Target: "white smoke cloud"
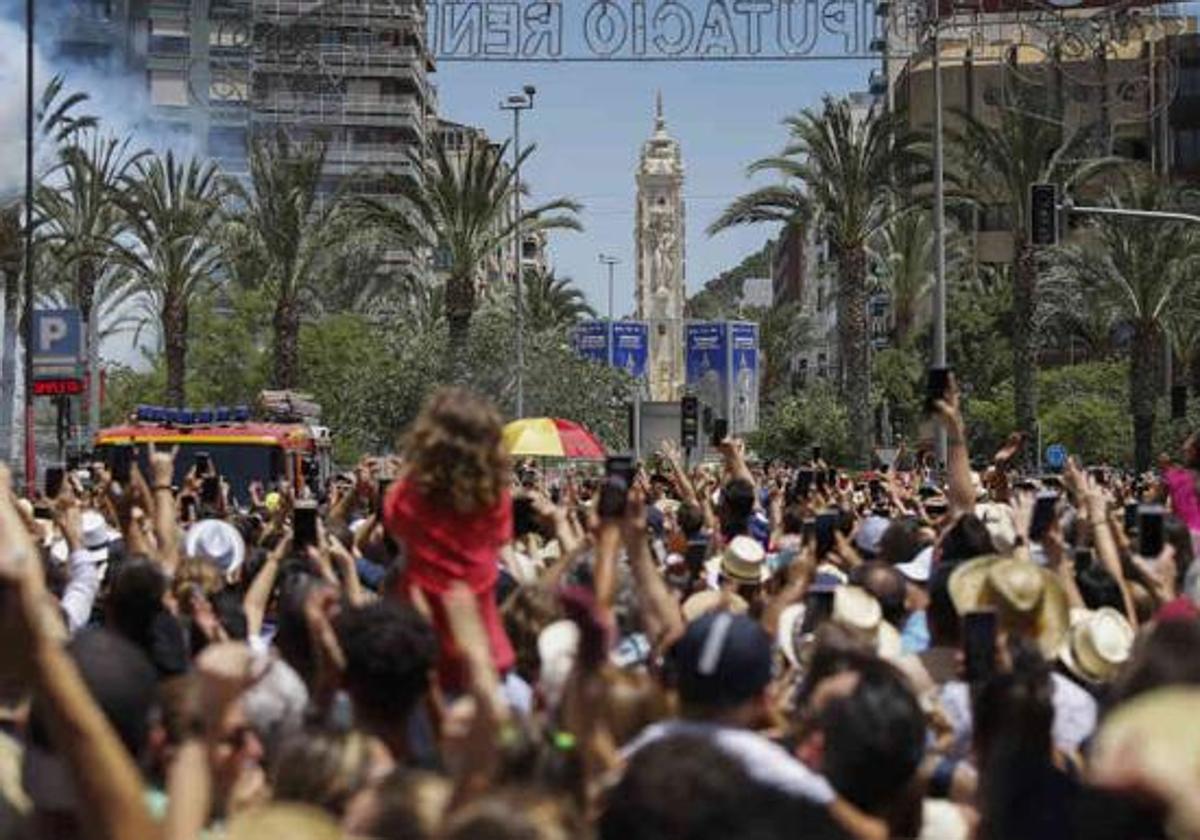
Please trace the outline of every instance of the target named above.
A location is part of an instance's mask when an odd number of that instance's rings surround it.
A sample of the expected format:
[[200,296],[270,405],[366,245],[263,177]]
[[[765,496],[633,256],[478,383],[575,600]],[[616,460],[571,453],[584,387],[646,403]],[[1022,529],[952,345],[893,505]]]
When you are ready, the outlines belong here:
[[[26,109],[25,93],[26,87],[26,57],[24,28],[10,21],[0,19],[0,201],[5,203],[21,194],[25,181],[24,168]],[[49,71],[39,50],[35,50],[35,80],[50,78]],[[41,92],[35,88],[35,98]]]

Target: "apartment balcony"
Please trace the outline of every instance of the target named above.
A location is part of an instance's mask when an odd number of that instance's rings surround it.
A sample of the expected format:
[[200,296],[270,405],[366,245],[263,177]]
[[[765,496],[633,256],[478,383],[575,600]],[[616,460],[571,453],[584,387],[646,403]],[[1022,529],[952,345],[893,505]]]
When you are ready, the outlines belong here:
[[310,122],[327,125],[364,126],[390,126],[410,129],[416,138],[424,135],[421,107],[413,96],[356,95],[277,92],[253,99],[254,119],[262,121]]
[[361,171],[386,172],[402,176],[416,177],[415,168],[409,155],[402,147],[395,144],[387,145],[368,145],[342,146],[334,144],[329,147],[326,160],[326,173],[332,175],[350,175]]
[[112,20],[80,13],[65,15],[55,22],[55,36],[60,43],[75,45],[110,45],[116,41],[119,30]]
[[421,3],[416,0],[345,0],[331,7],[327,0],[256,0],[254,7],[255,17],[260,20],[268,20],[286,18],[310,18],[314,20],[356,19],[371,18],[382,21],[414,23],[424,27],[425,17]]

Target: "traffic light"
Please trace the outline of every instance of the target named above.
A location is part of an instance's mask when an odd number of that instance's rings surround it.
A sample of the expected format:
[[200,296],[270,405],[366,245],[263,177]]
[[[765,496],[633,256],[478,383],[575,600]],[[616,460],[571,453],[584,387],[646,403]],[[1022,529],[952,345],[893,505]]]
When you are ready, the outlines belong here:
[[1059,243],[1059,200],[1057,183],[1035,183],[1030,185],[1029,206],[1030,232],[1031,243],[1036,246],[1053,246]]
[[681,401],[681,431],[680,436],[681,446],[686,450],[692,450],[698,447],[699,439],[699,399],[695,396],[684,396]]

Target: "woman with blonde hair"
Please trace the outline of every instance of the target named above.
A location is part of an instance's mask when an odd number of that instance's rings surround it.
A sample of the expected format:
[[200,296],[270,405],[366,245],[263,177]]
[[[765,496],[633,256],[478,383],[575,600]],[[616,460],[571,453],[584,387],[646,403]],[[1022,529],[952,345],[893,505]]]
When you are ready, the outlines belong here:
[[461,388],[441,388],[427,399],[406,440],[403,470],[383,501],[383,519],[388,532],[403,546],[406,565],[398,584],[400,597],[426,602],[440,640],[439,675],[444,689],[460,690],[464,683],[463,660],[454,647],[442,598],[455,582],[465,583],[475,596],[487,633],[494,666],[501,673],[514,666],[515,656],[501,620],[495,594],[501,548],[512,540],[513,526],[508,457],[503,447],[501,416],[486,398]]

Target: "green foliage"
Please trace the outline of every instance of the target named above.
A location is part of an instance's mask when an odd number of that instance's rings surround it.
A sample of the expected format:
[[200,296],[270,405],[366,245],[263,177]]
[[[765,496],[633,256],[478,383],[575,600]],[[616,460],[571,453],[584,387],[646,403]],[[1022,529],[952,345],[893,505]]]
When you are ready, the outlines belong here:
[[888,348],[874,354],[872,378],[877,400],[886,401],[891,410],[890,419],[905,437],[914,437],[924,397],[924,381],[926,366],[921,356],[909,348]]
[[762,249],[747,256],[736,266],[707,281],[701,290],[688,299],[686,306],[688,317],[699,319],[729,319],[741,317],[742,313],[739,303],[743,295],[745,282],[749,278],[770,276],[772,252],[775,246],[775,240],[767,240]]
[[809,386],[802,392],[790,395],[767,407],[760,420],[759,429],[750,435],[748,442],[752,449],[762,457],[795,460],[801,457],[815,445],[821,445],[825,459],[833,463],[845,463],[850,453],[849,422],[848,411],[834,388],[826,382],[820,381]]
[[[1053,443],[1060,443],[1086,463],[1132,464],[1132,428],[1128,418],[1127,365],[1123,362],[1096,362],[1041,371],[1037,378],[1039,413],[1043,449]],[[1010,381],[986,394],[965,401],[964,407],[973,454],[990,455],[1015,427]]]

